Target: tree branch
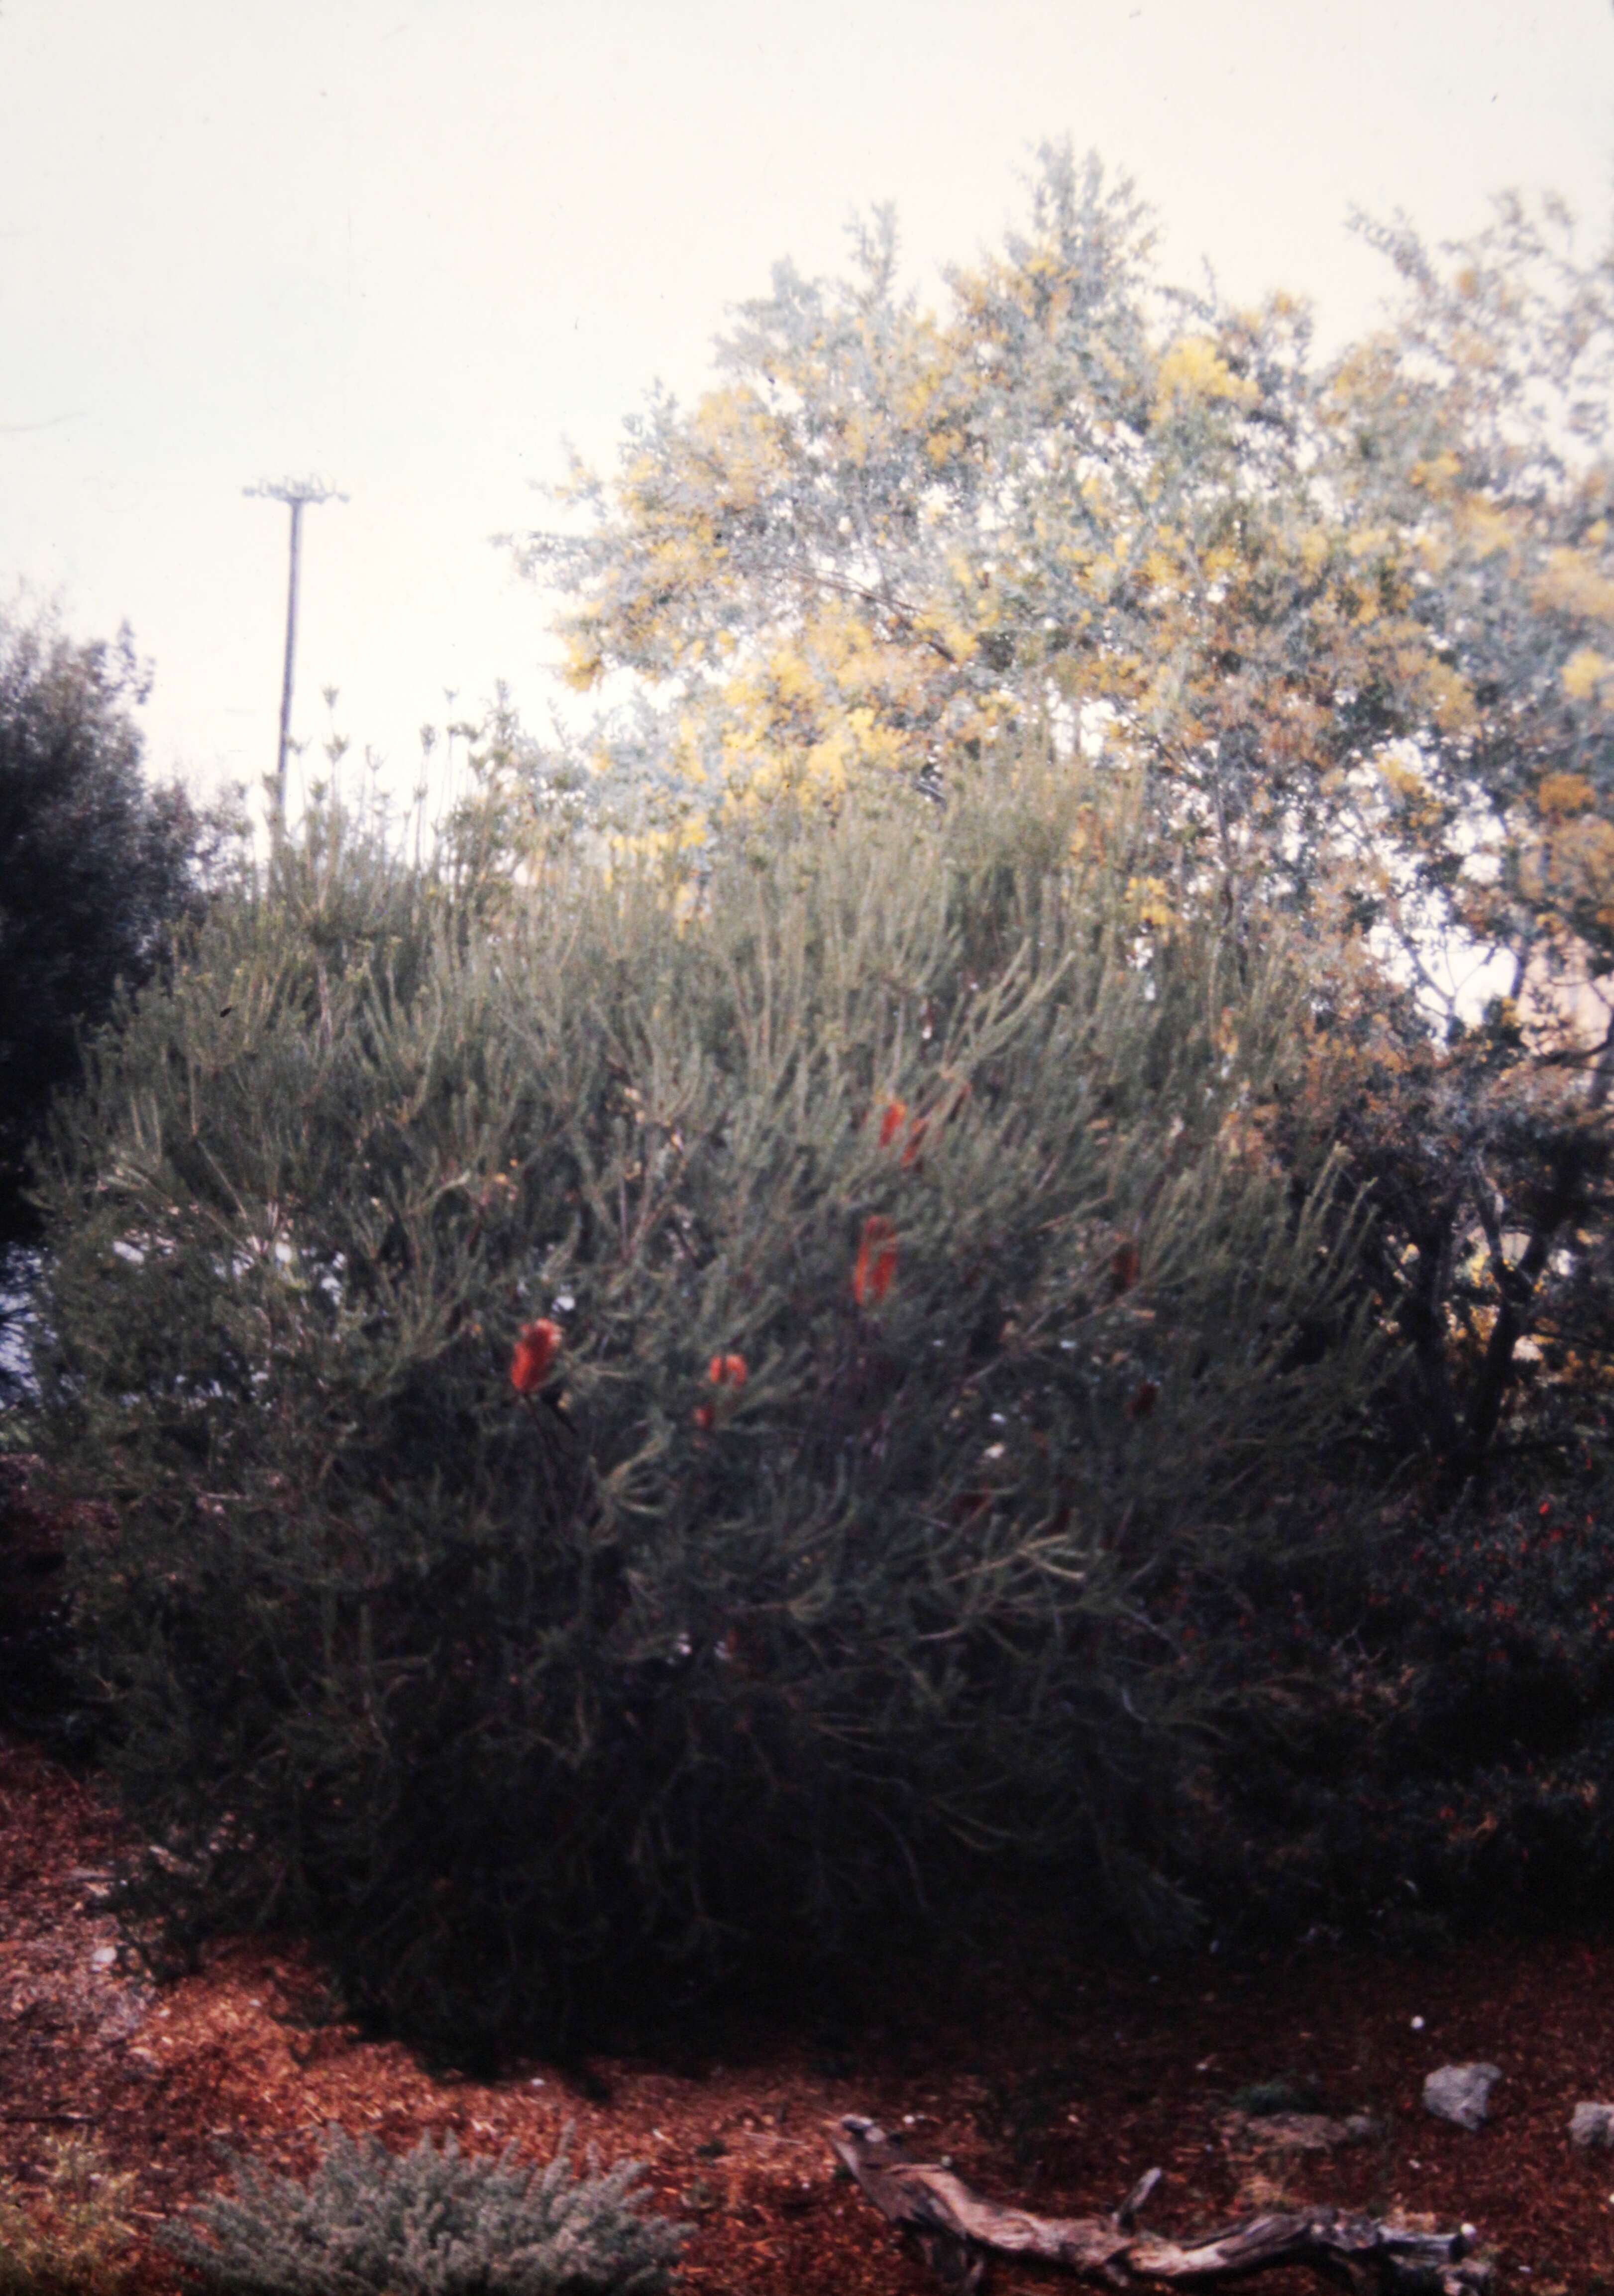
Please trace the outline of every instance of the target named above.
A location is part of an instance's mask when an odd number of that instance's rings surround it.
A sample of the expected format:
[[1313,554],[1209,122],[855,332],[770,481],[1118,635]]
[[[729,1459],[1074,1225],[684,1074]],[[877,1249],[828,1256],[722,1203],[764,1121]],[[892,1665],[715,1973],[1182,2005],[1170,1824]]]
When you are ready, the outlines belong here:
[[1561,1151],[1554,1159],[1547,1196],[1536,1212],[1525,1250],[1516,1265],[1506,1261],[1501,1217],[1490,1197],[1488,1180],[1476,1164],[1473,1193],[1498,1296],[1497,1313],[1471,1401],[1465,1464],[1471,1470],[1479,1464],[1496,1431],[1519,1341],[1529,1333],[1536,1285],[1548,1259],[1554,1239],[1575,1209],[1580,1173],[1574,1155]]
[[1189,2288],[1230,2281],[1284,2266],[1303,2266],[1358,2296],[1473,2296],[1489,2283],[1490,2266],[1473,2253],[1474,2228],[1428,2234],[1330,2207],[1259,2214],[1184,2243],[1135,2232],[1134,2222],[1160,2178],[1151,2169],[1110,2218],[1047,2218],[987,2200],[941,2165],[912,2161],[902,2144],[872,2121],[854,2114],[831,2127],[831,2146],[881,2215],[915,2239],[931,2268],[954,2291],[979,2290],[992,2255],[1032,2259],[1122,2290],[1162,2285]]

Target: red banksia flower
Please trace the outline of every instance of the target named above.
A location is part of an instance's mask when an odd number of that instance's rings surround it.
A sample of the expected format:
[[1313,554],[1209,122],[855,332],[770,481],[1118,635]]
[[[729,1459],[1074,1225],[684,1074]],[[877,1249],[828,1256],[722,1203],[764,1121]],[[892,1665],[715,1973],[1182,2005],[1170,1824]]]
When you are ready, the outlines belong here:
[[928,1128],[928,1119],[922,1117],[915,1119],[909,1128],[909,1135],[901,1157],[901,1164],[904,1170],[912,1168],[919,1158]]
[[891,1221],[881,1215],[871,1215],[865,1221],[852,1277],[853,1294],[859,1308],[884,1300],[897,1270],[897,1250]]
[[692,1417],[695,1427],[702,1432],[709,1432],[715,1423],[712,1406],[702,1404],[694,1407]]
[[882,1118],[879,1137],[879,1145],[883,1149],[890,1145],[907,1122],[908,1111],[905,1103],[897,1098],[888,1104]]
[[1111,1263],[1111,1291],[1113,1296],[1120,1297],[1137,1282],[1141,1267],[1141,1254],[1135,1242],[1127,1238],[1116,1248]]
[[738,1390],[747,1383],[749,1370],[745,1358],[739,1353],[716,1355],[711,1358],[709,1373],[709,1382],[715,1386],[729,1386]]
[[560,1326],[546,1317],[526,1324],[519,1333],[512,1356],[510,1373],[511,1382],[517,1393],[525,1396],[537,1392],[544,1385],[561,1345],[562,1334]]

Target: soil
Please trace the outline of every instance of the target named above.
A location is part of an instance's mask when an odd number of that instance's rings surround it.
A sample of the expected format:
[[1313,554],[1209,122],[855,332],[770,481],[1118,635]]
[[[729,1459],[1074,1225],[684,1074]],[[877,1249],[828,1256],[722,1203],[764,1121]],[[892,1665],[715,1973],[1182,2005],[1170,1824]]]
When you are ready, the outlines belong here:
[[[1213,1954],[1168,1970],[1064,1961],[1021,1939],[991,1965],[930,1972],[827,2052],[786,2014],[712,2023],[698,2055],[590,2061],[586,2073],[531,2062],[487,2082],[428,2071],[407,2048],[318,2018],[320,1973],[296,1944],[258,1937],[222,1941],[193,1975],[157,1984],[105,1906],[108,1876],[128,1837],[103,1791],[15,1733],[0,1734],[0,2168],[27,2186],[52,2133],[94,2136],[115,2168],[134,2170],[146,2231],[225,2179],[223,2146],[307,2174],[331,2122],[405,2150],[423,2132],[455,2132],[463,2148],[547,2157],[569,2125],[578,2152],[643,2161],[656,2206],[689,2224],[685,2289],[741,2296],[913,2296],[938,2284],[835,2167],[823,2132],[842,2113],[868,2113],[990,2194],[1053,2214],[1107,2213],[1151,2164],[1167,2172],[1147,2221],[1164,2234],[1200,2229],[1282,2196],[1478,2224],[1510,2285],[1553,2295],[1614,2287],[1614,2155],[1576,2152],[1567,2134],[1573,2104],[1614,2093],[1614,1944],[1553,1939],[1458,1945],[1430,1960],[1369,1957],[1319,1945],[1262,1964],[1226,1967]],[[1366,2111],[1381,2125],[1367,2141],[1311,2152],[1274,2148],[1233,2100],[1253,2085],[1281,2079],[1337,2116]],[[1431,2119],[1420,2102],[1424,2074],[1442,2063],[1477,2060],[1502,2068],[1487,2126],[1472,2134]],[[147,2248],[135,2274],[145,2296],[177,2288],[173,2267]],[[1003,2265],[992,2283],[1001,2292],[1050,2286],[1049,2279]]]

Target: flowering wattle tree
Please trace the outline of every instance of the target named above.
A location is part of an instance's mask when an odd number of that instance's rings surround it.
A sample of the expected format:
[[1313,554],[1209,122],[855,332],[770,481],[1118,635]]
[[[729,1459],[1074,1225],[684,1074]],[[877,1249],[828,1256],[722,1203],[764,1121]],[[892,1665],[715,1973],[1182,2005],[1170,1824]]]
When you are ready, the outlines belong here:
[[1566,217],[1502,201],[1491,230],[1437,260],[1405,226],[1368,230],[1397,267],[1405,294],[1389,325],[1329,363],[1314,356],[1306,306],[1282,293],[1249,310],[1157,283],[1144,215],[1126,184],[1045,150],[1025,230],[949,282],[939,316],[900,291],[890,216],[859,232],[848,279],[807,282],[786,265],[716,348],[721,381],[688,413],[663,397],[628,426],[614,480],[573,470],[569,531],[528,537],[520,562],[561,587],[570,679],[582,690],[626,673],[642,701],[632,730],[602,728],[602,750],[684,827],[782,785],[832,803],[860,775],[894,773],[942,785],[951,759],[1019,756],[1029,734],[1059,757],[1084,750],[1136,782],[1161,837],[1130,891],[1141,931],[1164,931],[1210,871],[1249,929],[1280,908],[1310,934],[1336,1043],[1297,1128],[1348,1141],[1385,1215],[1379,1286],[1419,1365],[1413,1413],[1461,1476],[1486,1452],[1536,1326],[1600,1378],[1608,1101],[1614,1070],[1614,566],[1607,429],[1614,357],[1614,256],[1580,257]]

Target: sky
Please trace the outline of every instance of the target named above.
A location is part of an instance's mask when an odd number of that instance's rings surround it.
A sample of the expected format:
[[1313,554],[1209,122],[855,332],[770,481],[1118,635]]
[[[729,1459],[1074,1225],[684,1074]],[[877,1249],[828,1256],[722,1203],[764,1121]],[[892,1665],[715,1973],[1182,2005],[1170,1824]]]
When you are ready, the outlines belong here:
[[1600,0],[0,0],[0,608],[53,604],[75,636],[109,636],[127,619],[155,678],[143,715],[150,765],[206,792],[274,766],[285,609],[287,512],[243,488],[313,473],[348,496],[306,512],[295,733],[317,743],[332,686],[340,730],[381,757],[400,795],[416,780],[421,726],[477,714],[503,679],[536,731],[553,707],[548,602],[490,538],[544,523],[568,442],[601,461],[653,381],[697,395],[728,308],[762,291],[781,257],[812,274],[843,267],[848,217],[883,201],[897,207],[907,276],[931,300],[946,262],[967,262],[1020,219],[1034,148],[1063,137],[1129,175],[1158,218],[1162,273],[1187,280],[1207,261],[1239,300],[1280,286],[1312,299],[1324,342],[1373,324],[1390,284],[1384,265],[1346,230],[1348,211],[1405,212],[1434,242],[1473,233],[1502,188],[1561,191],[1600,243],[1614,212],[1614,6]]

